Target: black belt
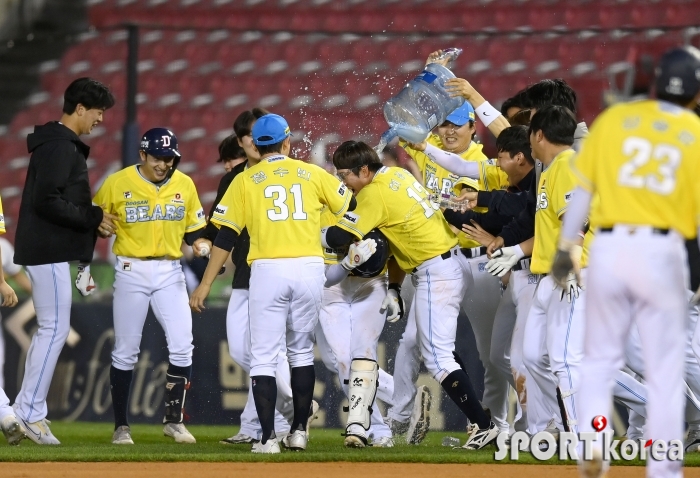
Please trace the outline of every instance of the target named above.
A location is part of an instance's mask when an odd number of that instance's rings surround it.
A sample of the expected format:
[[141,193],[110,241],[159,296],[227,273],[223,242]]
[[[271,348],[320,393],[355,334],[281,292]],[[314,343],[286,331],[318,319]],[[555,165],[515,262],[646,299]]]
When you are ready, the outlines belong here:
[[[448,259],[453,256],[453,252],[452,250],[448,250],[448,251],[436,257],[439,257],[444,260]],[[417,267],[412,270],[412,274],[418,272],[418,268]],[[454,250],[454,254],[456,257],[458,250]],[[435,258],[432,258],[428,260],[431,260]]]
[[[663,235],[667,235],[670,231],[670,229],[662,228],[652,228],[652,233],[654,234]],[[601,228],[600,227],[599,232],[606,233],[610,233],[614,231],[614,227],[604,227],[606,228]],[[628,229],[629,234],[634,234],[635,230],[636,229],[632,226],[631,225]]]
[[487,251],[487,249],[484,245],[480,247],[470,248],[462,248],[461,251],[465,256],[465,257],[469,259],[479,257],[485,255]]
[[514,271],[520,271],[529,269],[530,267],[531,257],[527,257],[520,260],[513,266],[511,270]]

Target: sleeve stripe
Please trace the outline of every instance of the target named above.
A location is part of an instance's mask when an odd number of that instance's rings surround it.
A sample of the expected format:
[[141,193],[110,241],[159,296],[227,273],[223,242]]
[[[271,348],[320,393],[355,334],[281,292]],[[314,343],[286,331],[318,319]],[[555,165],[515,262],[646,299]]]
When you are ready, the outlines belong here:
[[486,170],[486,163],[487,162],[483,161],[480,164],[481,175],[482,177],[482,182],[484,185],[484,190],[486,191],[490,191],[490,189],[488,185],[488,178]]
[[558,218],[562,216],[565,213],[568,206],[564,206],[564,207],[558,210],[557,213],[556,212]]
[[242,229],[242,227],[232,221],[225,219],[217,217],[218,218],[212,218],[211,221],[212,222],[216,224],[222,225],[226,225],[232,228],[233,229],[239,234]]
[[186,227],[185,231],[188,232],[199,229],[205,226],[205,221],[201,221],[197,223]]
[[342,228],[350,232],[352,232],[356,234],[358,238],[362,238],[366,235],[362,231],[341,221],[337,225]]
[[344,213],[347,208],[349,202],[352,195],[351,191],[347,188],[347,192],[343,206],[336,212],[332,213],[336,216],[340,216]]

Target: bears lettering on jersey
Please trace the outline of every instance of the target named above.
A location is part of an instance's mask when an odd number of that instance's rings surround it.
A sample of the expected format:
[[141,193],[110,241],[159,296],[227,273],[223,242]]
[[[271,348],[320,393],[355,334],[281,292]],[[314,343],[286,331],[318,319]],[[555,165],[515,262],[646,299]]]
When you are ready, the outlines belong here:
[[185,217],[185,206],[177,206],[169,204],[164,205],[156,204],[152,211],[149,205],[130,207],[129,206],[125,207],[125,218],[127,223],[165,220],[166,221],[182,221]]

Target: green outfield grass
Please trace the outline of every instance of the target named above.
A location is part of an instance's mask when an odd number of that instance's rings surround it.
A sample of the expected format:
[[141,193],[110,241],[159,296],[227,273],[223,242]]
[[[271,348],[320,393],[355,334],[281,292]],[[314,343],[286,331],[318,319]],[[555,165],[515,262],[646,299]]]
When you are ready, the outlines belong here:
[[[61,447],[38,446],[26,439],[19,447],[0,446],[0,461],[32,462],[53,461],[72,461],[96,462],[101,461],[162,462],[189,461],[216,462],[234,461],[241,462],[317,462],[340,461],[431,463],[494,463],[495,446],[478,451],[455,450],[441,446],[442,438],[447,435],[458,437],[464,442],[466,433],[431,432],[422,444],[415,446],[397,444],[394,448],[370,448],[358,450],[344,448],[340,430],[312,429],[311,440],[307,452],[284,451],[279,455],[253,455],[248,445],[223,445],[218,441],[235,433],[235,427],[193,425],[188,427],[198,440],[196,445],[179,445],[162,435],[162,427],[157,425],[133,425],[132,433],[136,446],[116,446],[111,444],[112,425],[102,423],[66,423],[54,422],[51,426],[54,433],[62,442]],[[686,457],[686,466],[700,466],[700,453]],[[525,453],[521,453],[519,463],[541,463]],[[550,464],[572,464],[551,459]],[[620,464],[640,465],[640,462],[621,462]]]

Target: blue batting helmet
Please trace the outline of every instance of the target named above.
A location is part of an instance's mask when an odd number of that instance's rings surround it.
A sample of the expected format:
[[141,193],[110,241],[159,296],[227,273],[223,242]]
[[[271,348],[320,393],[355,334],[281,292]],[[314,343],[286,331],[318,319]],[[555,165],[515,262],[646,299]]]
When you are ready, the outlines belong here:
[[656,69],[656,82],[655,86],[657,95],[674,96],[686,98],[693,98],[700,90],[700,51],[692,46],[685,46],[667,51],[662,57]]
[[376,243],[376,250],[366,262],[356,267],[351,271],[351,275],[360,277],[369,278],[377,276],[384,270],[389,256],[389,243],[385,235],[375,228],[362,238],[365,239],[374,239]]
[[140,150],[155,157],[172,157],[179,158],[181,155],[178,150],[178,140],[174,133],[167,128],[153,128],[145,132],[141,139]]

